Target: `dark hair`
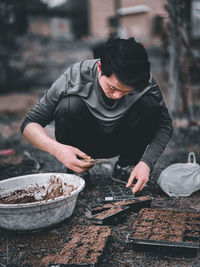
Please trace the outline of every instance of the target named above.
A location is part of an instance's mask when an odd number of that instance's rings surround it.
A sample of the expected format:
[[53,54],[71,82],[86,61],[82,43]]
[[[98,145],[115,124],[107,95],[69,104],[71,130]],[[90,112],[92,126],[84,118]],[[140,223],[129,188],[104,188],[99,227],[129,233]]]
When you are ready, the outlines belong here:
[[113,74],[124,84],[132,87],[136,89],[140,90],[146,87],[149,81],[150,77],[150,64],[148,60],[148,56],[145,49],[141,43],[136,42],[134,38],[124,39],[117,38],[113,38],[108,40],[102,47],[100,53],[100,59],[101,65],[102,75],[109,77]]

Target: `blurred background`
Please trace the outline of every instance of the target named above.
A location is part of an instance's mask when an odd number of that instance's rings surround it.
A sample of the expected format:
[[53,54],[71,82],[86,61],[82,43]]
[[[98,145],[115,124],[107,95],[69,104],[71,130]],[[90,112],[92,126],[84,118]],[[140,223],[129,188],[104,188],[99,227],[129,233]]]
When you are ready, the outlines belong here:
[[[67,67],[78,61],[98,57],[98,48],[111,36],[126,38],[134,36],[137,41],[142,42],[148,51],[151,63],[151,70],[155,78],[159,83],[167,105],[171,114],[176,119],[174,123],[187,125],[191,124],[200,126],[199,119],[200,111],[199,107],[200,97],[199,89],[200,83],[200,0],[161,0],[157,1],[151,0],[31,0],[0,0],[0,126],[16,118],[21,120],[27,110],[31,108],[39,98],[51,85]],[[1,126],[1,136],[3,131]]]

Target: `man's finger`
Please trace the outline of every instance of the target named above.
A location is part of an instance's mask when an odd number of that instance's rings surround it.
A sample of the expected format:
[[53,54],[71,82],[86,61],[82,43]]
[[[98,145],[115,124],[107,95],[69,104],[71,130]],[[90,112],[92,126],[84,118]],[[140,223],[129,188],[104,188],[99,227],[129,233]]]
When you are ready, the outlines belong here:
[[142,179],[138,179],[137,183],[135,185],[132,190],[134,194],[135,193],[138,192],[142,186],[144,181]]
[[87,159],[91,157],[89,156],[77,148],[76,151],[77,156],[83,159]]
[[[78,161],[76,161],[76,163],[79,167],[79,165],[82,167],[89,167],[94,165],[95,161],[95,160],[91,158],[91,156],[86,155],[86,154],[78,149],[77,150],[78,152],[77,157]],[[78,162],[79,160],[79,164]]]
[[133,180],[136,178],[134,174],[132,174],[128,181],[126,185],[126,187],[129,187],[133,184]]
[[94,165],[95,161],[93,159],[87,160],[80,159],[82,160],[78,159],[76,159],[74,163],[77,167],[84,168],[92,167]]
[[79,173],[85,171],[85,170],[86,169],[75,166],[73,169],[74,172]]
[[143,183],[143,184],[138,191],[139,191],[139,192],[143,190],[146,184],[147,183]]
[[[76,172],[80,172],[87,170],[91,167],[93,166],[89,165],[88,164],[88,163],[81,162],[79,159],[78,161],[74,161],[73,164],[73,169],[77,168],[76,169]],[[77,170],[78,168],[78,171]]]

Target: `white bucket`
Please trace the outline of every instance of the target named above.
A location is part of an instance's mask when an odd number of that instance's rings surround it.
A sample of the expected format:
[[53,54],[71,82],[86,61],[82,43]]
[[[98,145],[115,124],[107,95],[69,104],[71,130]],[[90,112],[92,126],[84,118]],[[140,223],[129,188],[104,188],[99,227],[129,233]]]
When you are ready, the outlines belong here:
[[74,210],[78,194],[82,191],[85,185],[85,181],[80,177],[75,175],[62,173],[42,173],[40,174],[35,174],[20,176],[8,179],[0,182],[0,197],[5,197],[18,190],[24,190],[28,192],[30,188],[43,187],[43,193],[41,189],[40,193],[36,190],[34,197],[38,199],[45,194],[49,186],[51,177],[55,176],[61,180],[63,188],[67,185],[72,185],[76,189],[69,194],[60,196],[53,199],[44,200],[40,200],[36,202],[19,204],[0,204],[0,227],[11,230],[32,230],[47,227],[58,223],[62,221],[71,216]]

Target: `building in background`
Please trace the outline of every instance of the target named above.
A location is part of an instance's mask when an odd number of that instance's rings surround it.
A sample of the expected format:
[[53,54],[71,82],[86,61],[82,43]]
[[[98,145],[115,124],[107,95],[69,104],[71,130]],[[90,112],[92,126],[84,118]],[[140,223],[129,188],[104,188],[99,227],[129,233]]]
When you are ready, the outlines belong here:
[[37,86],[48,86],[54,81],[59,73],[75,62],[87,58],[92,54],[90,49],[84,44],[79,45],[76,39],[82,39],[88,36],[88,0],[19,0],[15,1],[9,0],[0,0],[0,91],[21,90]]
[[113,34],[123,38],[127,38],[133,36],[135,37],[137,41],[143,42],[147,46],[156,45],[160,45],[161,41],[160,35],[162,32],[162,25],[168,19],[168,15],[165,9],[165,5],[167,2],[167,0],[161,0],[157,1],[153,0],[100,0],[102,1],[94,0],[89,0],[89,7],[90,33],[93,38],[100,39],[104,39]]
[[33,1],[27,1],[26,5],[26,9],[28,18],[28,32],[34,35],[39,35],[52,38],[58,38],[60,37],[68,40],[72,40],[74,38],[82,38],[88,35],[88,0],[35,0]]

